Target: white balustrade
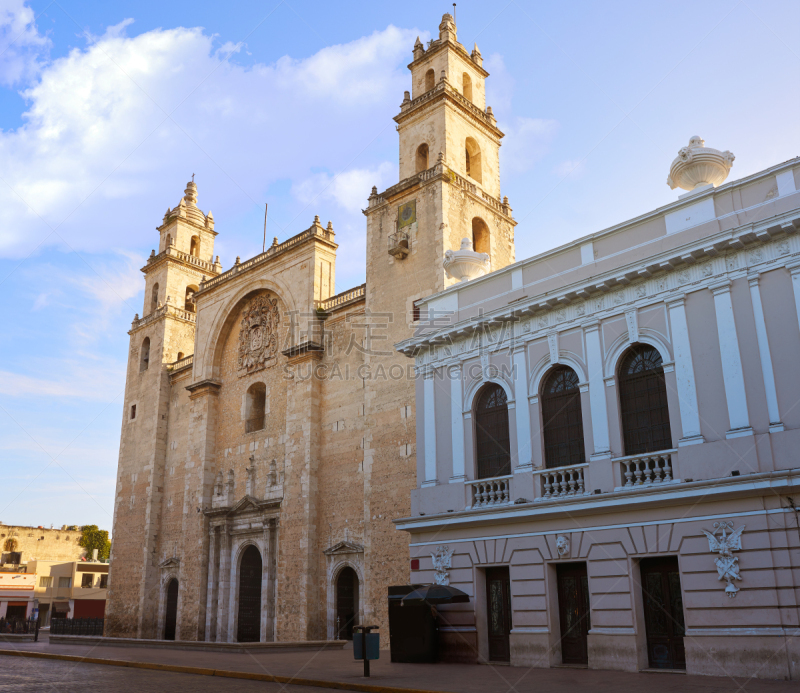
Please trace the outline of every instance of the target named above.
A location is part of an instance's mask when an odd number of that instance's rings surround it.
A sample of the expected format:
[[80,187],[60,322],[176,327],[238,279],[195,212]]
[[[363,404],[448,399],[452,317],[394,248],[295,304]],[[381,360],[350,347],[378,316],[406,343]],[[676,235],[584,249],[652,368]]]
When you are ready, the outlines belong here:
[[470,483],[471,491],[471,507],[474,508],[507,505],[511,503],[510,484],[511,476],[493,478],[478,480]]
[[578,496],[589,495],[586,489],[585,470],[588,464],[583,464],[567,467],[560,467],[535,471],[534,475],[539,477],[540,495],[536,500],[547,500]]
[[673,481],[672,455],[677,451],[667,450],[615,459],[613,463],[618,463],[620,467],[620,477],[623,484],[620,488],[625,489],[648,485],[668,483]]

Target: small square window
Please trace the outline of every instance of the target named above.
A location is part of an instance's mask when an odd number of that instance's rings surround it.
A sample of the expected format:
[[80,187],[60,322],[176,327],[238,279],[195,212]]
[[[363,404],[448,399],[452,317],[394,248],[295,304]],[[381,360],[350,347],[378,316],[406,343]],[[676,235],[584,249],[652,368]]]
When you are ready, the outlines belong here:
[[136,418],[136,405],[134,404],[135,405],[131,405],[131,410],[130,419],[132,420]]
[[108,576],[109,575],[105,574],[100,576],[100,588],[103,589],[107,589],[108,585]]
[[91,588],[93,583],[93,575],[89,573],[82,575],[81,588]]

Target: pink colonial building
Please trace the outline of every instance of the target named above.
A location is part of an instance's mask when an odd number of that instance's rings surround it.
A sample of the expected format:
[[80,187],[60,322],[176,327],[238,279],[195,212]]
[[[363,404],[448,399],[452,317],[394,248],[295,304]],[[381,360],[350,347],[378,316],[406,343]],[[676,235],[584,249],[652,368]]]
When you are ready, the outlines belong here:
[[734,157],[693,138],[672,164],[668,184],[690,191],[663,208],[488,274],[484,255],[472,252],[469,241],[446,255],[445,268],[458,282],[416,303],[422,318],[415,336],[396,346],[415,361],[417,374],[417,487],[412,493],[411,515],[395,521],[411,538],[412,582],[449,584],[470,594],[470,603],[441,607],[440,644],[447,658],[544,667],[572,664],[601,669],[685,669],[688,673],[799,679],[800,667],[800,443],[800,159],[794,159],[738,181],[724,183]]

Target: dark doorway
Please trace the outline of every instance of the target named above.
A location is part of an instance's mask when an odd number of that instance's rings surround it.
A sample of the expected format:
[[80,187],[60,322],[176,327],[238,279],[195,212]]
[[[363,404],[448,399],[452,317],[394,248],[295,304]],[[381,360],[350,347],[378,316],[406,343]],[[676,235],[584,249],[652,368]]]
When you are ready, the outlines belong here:
[[509,571],[508,567],[486,568],[487,606],[489,653],[489,661],[510,661],[510,649],[509,636],[512,626],[512,620]]
[[683,637],[685,632],[679,569],[677,557],[665,557],[663,558],[643,559],[640,564],[649,666],[653,668],[666,669],[686,669]]
[[260,637],[262,570],[262,559],[259,551],[255,546],[249,545],[241,557],[239,576],[239,600],[237,642],[258,642]]
[[176,640],[177,605],[178,599],[178,589],[179,585],[177,579],[172,579],[169,583],[167,589],[167,594],[165,618],[164,635],[164,640]]
[[588,664],[588,650],[587,637],[590,626],[590,608],[587,569],[585,563],[574,563],[557,565],[558,596],[561,639],[562,664]]
[[478,478],[489,478],[511,474],[510,461],[509,419],[506,393],[498,384],[490,383],[483,387],[477,399],[475,410],[475,420]]
[[7,612],[5,618],[10,621],[15,620],[25,620],[26,616],[27,608],[27,604],[25,605],[7,605]]
[[338,640],[353,640],[353,626],[358,624],[356,620],[358,608],[358,576],[351,567],[345,567],[339,574],[336,583],[336,631]]

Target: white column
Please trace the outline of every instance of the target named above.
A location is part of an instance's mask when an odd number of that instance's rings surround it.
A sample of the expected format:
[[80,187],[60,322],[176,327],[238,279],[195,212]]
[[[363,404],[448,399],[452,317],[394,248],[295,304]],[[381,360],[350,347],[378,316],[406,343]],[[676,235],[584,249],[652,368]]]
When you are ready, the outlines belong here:
[[448,371],[450,379],[452,456],[453,462],[452,475],[449,483],[459,483],[465,480],[464,420],[463,415],[463,387],[462,383],[463,373],[462,366],[458,364],[449,367]]
[[696,387],[688,328],[685,310],[685,297],[681,297],[668,303],[674,355],[676,383],[683,436],[679,442],[680,446],[695,444],[704,442],[700,425]]
[[436,431],[434,378],[435,370],[431,368],[424,373],[423,390],[424,425],[424,460],[425,478],[422,484],[423,487],[436,485],[437,481],[436,460]]
[[730,428],[725,437],[731,438],[752,434],[749,419],[741,359],[731,298],[731,280],[710,287],[714,300],[725,391],[728,409]]
[[603,361],[599,322],[584,325],[586,348],[586,357],[587,361],[594,451],[590,459],[610,457],[610,441],[605,388],[603,377]]
[[759,276],[748,277],[755,321],[756,332],[767,403],[770,424],[769,428],[771,432],[784,431],[780,418],[774,374],[765,321],[759,286]]
[[792,282],[792,286],[795,300],[795,306],[799,325],[800,323],[800,263],[791,265],[787,265],[787,268],[790,272]]
[[530,418],[530,408],[528,404],[528,394],[527,390],[528,374],[526,363],[526,348],[524,344],[516,347],[513,354],[513,363],[515,383],[515,407],[518,459],[515,473],[528,471],[532,470],[532,448]]

